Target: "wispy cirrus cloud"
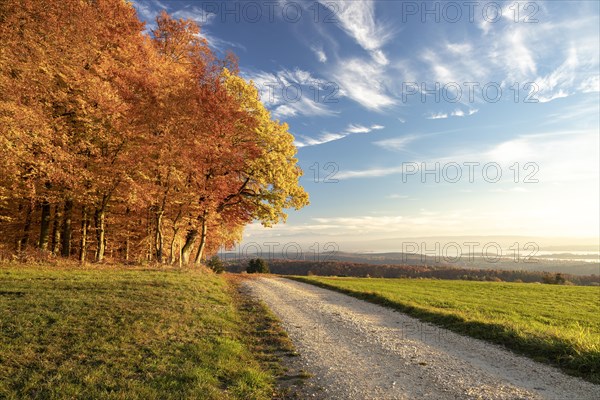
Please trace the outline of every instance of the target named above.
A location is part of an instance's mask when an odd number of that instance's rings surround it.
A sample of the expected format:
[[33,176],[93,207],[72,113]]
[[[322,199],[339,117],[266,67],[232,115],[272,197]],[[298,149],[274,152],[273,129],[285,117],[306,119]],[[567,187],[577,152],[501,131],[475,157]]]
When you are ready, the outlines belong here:
[[387,150],[398,151],[406,151],[408,145],[417,140],[422,136],[416,135],[408,135],[402,137],[386,139],[373,142],[373,144],[379,147],[383,148]]
[[376,124],[372,125],[369,127],[364,126],[359,124],[351,124],[346,128],[346,132],[351,133],[368,133],[374,130],[377,130],[384,129],[384,126]]
[[510,31],[506,32],[501,42],[501,46],[504,50],[503,55],[503,65],[509,68],[508,73],[510,78],[514,79],[518,79],[521,77],[529,77],[537,73],[537,65],[534,59],[534,55],[530,49],[526,40],[527,34],[526,29],[514,28]]
[[397,104],[397,100],[388,93],[387,88],[384,82],[388,80],[386,69],[381,65],[372,61],[367,61],[357,58],[340,61],[332,74],[335,78],[340,87],[342,93],[371,111],[381,111],[394,105]]
[[435,113],[430,113],[426,118],[430,120],[445,119],[452,117],[463,117],[470,116],[478,112],[480,110],[476,109],[470,109],[466,111],[459,109],[457,109],[449,113],[445,112]]
[[381,48],[394,36],[394,30],[392,26],[387,25],[376,19],[375,14],[375,1],[371,0],[355,1],[327,0],[320,3],[331,10],[334,14],[340,28],[356,41],[356,43],[369,53],[374,61],[382,65],[388,64],[388,58]]
[[183,19],[190,20],[194,21],[200,25],[203,26],[211,24],[214,19],[217,15],[213,13],[205,11],[202,7],[191,5],[173,12],[172,17],[179,19]]
[[448,113],[432,113],[426,118],[430,120],[445,119],[449,117]]
[[301,138],[300,140],[296,139],[295,145],[298,147],[314,146],[330,142],[341,139],[353,134],[365,134],[374,131],[384,129],[384,126],[375,124],[370,126],[365,126],[358,124],[350,124],[347,128],[340,132],[336,133],[324,132],[317,138],[313,138],[301,135],[296,135],[297,138]]
[[[581,76],[586,76],[585,72],[581,70],[583,66],[578,53],[578,49],[572,45],[568,50],[564,62],[558,67],[547,75],[539,77],[535,80],[535,96],[540,102],[545,103],[560,98],[566,97],[573,93],[578,92],[587,93],[600,91],[599,75],[587,75],[586,79],[581,80]],[[578,84],[577,80],[580,80]]]
[[464,110],[458,109],[454,111],[449,115],[456,117],[462,117],[469,116],[473,115],[479,111],[478,109],[470,109],[465,112]]
[[387,84],[390,80],[388,68],[390,60],[382,48],[394,35],[396,28],[383,22],[376,18],[375,7],[376,2],[372,0],[356,1],[328,0],[320,1],[322,5],[330,9],[334,15],[338,26],[362,48],[368,54],[368,58],[358,54],[353,54],[350,58],[340,57],[335,53],[336,63],[329,72],[329,76],[338,83],[342,92],[350,98],[369,110],[374,111],[381,111],[396,104],[396,99],[390,94]]
[[[499,85],[506,92],[519,86],[524,96],[529,95],[543,103],[577,94],[600,91],[600,82],[598,71],[600,50],[597,27],[600,23],[597,11],[591,3],[582,4],[582,8],[567,17],[562,16],[558,8],[552,7],[552,12],[548,11],[549,3],[535,3],[538,20],[533,23],[524,23],[524,19],[532,15],[533,3],[509,2],[501,3],[503,19],[493,23],[482,20],[479,26],[481,30],[479,36],[471,36],[462,40],[449,41],[444,36],[430,43],[419,52],[416,60],[403,61],[410,64],[413,71],[426,71],[425,75],[419,76],[413,81],[426,82],[429,89],[436,81],[442,85],[451,82],[461,85],[465,82],[473,82],[482,87],[489,83]],[[475,90],[475,103],[486,102],[481,90]],[[464,95],[467,89],[463,87],[462,104],[469,96]]]
[[326,54],[322,47],[315,46],[311,46],[311,49],[317,58],[319,62],[324,63],[326,63],[328,59]]
[[388,167],[376,168],[372,168],[360,170],[352,170],[342,171],[336,174],[336,178],[341,179],[364,178],[374,178],[383,177],[391,175],[402,174],[408,171],[409,169],[406,164],[401,164],[403,165]]
[[337,112],[327,105],[335,103],[341,95],[335,84],[324,79],[313,76],[310,72],[297,68],[293,70],[284,69],[274,72],[242,70],[242,77],[252,81],[258,89],[262,101],[271,111],[276,118],[283,118],[301,116],[334,116]]
[[[475,162],[481,165],[492,162],[500,164],[503,170],[507,171],[502,178],[512,182],[514,175],[509,168],[514,168],[514,162],[520,163],[521,172],[532,178],[539,179],[545,178],[545,182],[597,181],[597,177],[600,172],[600,168],[597,164],[599,140],[597,133],[588,129],[580,130],[559,131],[525,135],[484,147],[465,149],[458,153],[413,162],[413,161],[387,167],[370,168],[359,170],[343,171],[337,174],[336,178],[342,179],[363,178],[376,178],[404,174],[414,174],[424,165],[430,168],[437,164]],[[523,166],[531,162],[527,168]]]

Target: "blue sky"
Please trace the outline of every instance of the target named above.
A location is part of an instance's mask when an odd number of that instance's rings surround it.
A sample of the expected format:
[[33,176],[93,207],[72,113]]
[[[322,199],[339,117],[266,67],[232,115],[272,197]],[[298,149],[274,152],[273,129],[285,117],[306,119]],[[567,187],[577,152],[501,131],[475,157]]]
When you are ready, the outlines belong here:
[[263,100],[275,117],[288,123],[297,140],[299,163],[306,173],[301,181],[311,198],[311,205],[298,212],[290,212],[288,222],[267,230],[255,223],[246,229],[245,242],[335,243],[344,250],[376,250],[352,247],[366,237],[370,240],[432,236],[513,235],[565,237],[600,237],[599,193],[600,135],[599,67],[600,5],[597,1],[474,2],[348,1],[176,1],[134,0],[139,15],[151,26],[153,18],[162,8],[177,17],[195,20],[201,24],[202,34],[217,52],[233,50],[239,58],[242,75],[259,86]]

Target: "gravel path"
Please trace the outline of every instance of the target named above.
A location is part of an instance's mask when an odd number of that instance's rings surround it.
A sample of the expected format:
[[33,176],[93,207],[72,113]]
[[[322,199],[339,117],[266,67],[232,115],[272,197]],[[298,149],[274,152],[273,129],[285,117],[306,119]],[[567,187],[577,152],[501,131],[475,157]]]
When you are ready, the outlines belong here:
[[356,400],[377,399],[548,399],[571,400],[600,399],[600,386],[565,375],[556,369],[514,354],[494,345],[470,338],[424,323],[398,312],[335,292],[310,285],[281,278],[262,278],[245,282],[247,290],[266,303],[279,318],[300,354],[297,362],[302,363],[304,370],[314,375],[304,386],[304,398]]

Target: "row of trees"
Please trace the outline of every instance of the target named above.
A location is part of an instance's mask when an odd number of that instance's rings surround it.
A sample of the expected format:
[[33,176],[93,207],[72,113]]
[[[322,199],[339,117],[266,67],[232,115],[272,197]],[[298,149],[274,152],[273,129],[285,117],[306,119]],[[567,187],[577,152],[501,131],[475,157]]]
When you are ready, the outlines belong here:
[[302,207],[308,203],[308,197],[298,182],[301,172],[297,165],[293,140],[287,125],[273,119],[260,101],[256,88],[238,75],[237,61],[232,53],[219,60],[199,34],[199,27],[192,21],[174,19],[164,12],[157,18],[155,30],[146,33],[131,4],[123,0],[3,0],[0,4],[0,234],[0,244],[4,252],[21,253],[33,248],[67,257],[78,257],[82,262],[91,257],[100,262],[107,257],[125,260],[155,260],[159,262],[199,263],[207,254],[239,240],[244,226],[255,219],[268,226],[286,219],[285,209]]
[[[348,276],[353,277],[392,278],[425,278],[451,280],[496,281],[534,283],[589,285],[598,286],[600,282],[600,277],[596,275],[577,275],[562,273],[551,273],[540,271],[465,268],[446,266],[368,264],[339,261],[329,261],[323,262],[282,260],[272,259],[268,264],[271,273],[286,275]],[[226,269],[232,272],[241,272],[246,269],[246,262],[231,263]]]

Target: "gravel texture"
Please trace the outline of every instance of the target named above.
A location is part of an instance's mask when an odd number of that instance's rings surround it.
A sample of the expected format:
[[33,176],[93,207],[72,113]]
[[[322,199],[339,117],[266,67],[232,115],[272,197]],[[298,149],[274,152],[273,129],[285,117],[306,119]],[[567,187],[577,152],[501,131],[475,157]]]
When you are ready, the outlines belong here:
[[294,362],[314,377],[307,380],[297,398],[358,400],[375,399],[546,399],[572,400],[600,399],[600,386],[564,374],[554,368],[514,354],[498,346],[463,336],[417,320],[398,312],[335,292],[303,283],[280,278],[261,278],[245,282],[246,289],[268,305],[280,319],[300,355]]

